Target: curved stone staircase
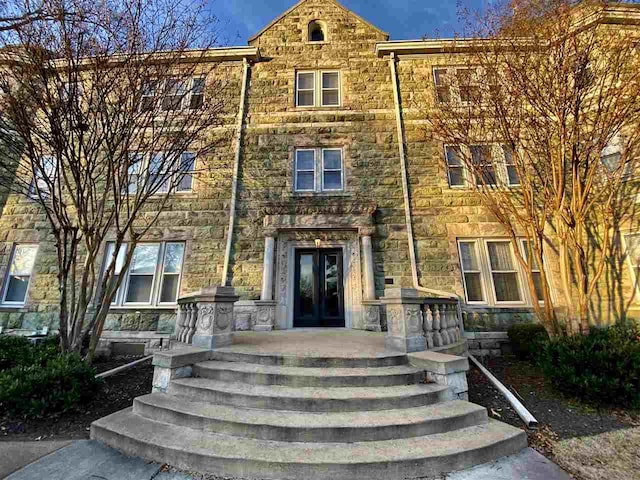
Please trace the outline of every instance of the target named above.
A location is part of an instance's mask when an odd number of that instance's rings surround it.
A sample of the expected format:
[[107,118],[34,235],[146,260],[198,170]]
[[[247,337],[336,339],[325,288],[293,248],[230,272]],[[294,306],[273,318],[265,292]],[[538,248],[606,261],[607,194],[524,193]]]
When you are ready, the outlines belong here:
[[136,398],[133,407],[93,422],[90,436],[124,452],[188,470],[262,479],[340,480],[350,478],[391,480],[429,476],[466,468],[517,452],[527,445],[524,431],[489,419],[485,408],[464,401],[452,399],[447,387],[423,383],[424,371],[409,367],[406,355],[391,355],[366,358],[327,358],[212,352],[214,360],[195,364],[192,377],[174,380],[166,393],[154,393]]

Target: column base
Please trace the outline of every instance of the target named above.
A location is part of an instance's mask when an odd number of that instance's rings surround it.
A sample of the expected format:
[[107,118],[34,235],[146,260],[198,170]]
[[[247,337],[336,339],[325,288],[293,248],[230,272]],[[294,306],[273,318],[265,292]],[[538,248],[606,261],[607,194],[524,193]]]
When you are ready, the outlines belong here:
[[260,300],[255,302],[257,308],[257,312],[255,324],[253,326],[253,331],[260,332],[268,332],[274,329],[276,301],[270,300]]
[[198,334],[194,335],[192,341],[192,345],[196,347],[204,348],[209,349],[214,349],[226,346],[229,346],[233,344],[233,333],[223,333],[225,334],[210,335],[206,335]]
[[422,351],[426,350],[426,340],[424,336],[400,337],[387,335],[385,338],[385,349],[397,350],[399,351],[408,353]]

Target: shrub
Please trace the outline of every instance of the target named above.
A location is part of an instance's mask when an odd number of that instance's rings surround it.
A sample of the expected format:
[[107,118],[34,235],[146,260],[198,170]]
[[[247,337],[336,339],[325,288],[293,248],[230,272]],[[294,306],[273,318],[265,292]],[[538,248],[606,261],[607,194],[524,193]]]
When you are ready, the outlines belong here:
[[73,408],[80,403],[91,399],[99,390],[102,384],[101,380],[95,378],[95,370],[87,365],[77,354],[59,354],[53,358],[48,359],[43,366],[37,365],[17,366],[4,371],[0,372],[0,411],[5,411],[13,416],[36,417],[48,414],[67,411]]
[[27,338],[19,336],[2,336],[0,339],[0,371],[19,366],[44,365],[49,360],[57,356],[59,352],[57,337],[51,337],[36,345],[32,344]]
[[540,351],[544,343],[549,339],[548,334],[543,326],[538,323],[522,323],[512,325],[508,331],[509,340],[515,355],[520,359],[526,360],[535,358],[536,354]]
[[539,357],[539,363],[545,374],[559,390],[588,402],[604,406],[618,405],[628,407],[640,407],[640,329],[632,324],[620,324],[607,328],[593,328],[589,335],[560,338],[551,341],[543,348]]

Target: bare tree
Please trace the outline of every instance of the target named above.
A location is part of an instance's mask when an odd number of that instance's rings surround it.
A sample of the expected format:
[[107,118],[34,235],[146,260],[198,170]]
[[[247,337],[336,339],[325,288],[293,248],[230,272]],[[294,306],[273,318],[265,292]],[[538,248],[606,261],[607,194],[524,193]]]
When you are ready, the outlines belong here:
[[[527,275],[531,298],[544,301],[543,306],[534,300],[534,309],[552,336],[561,333],[551,292],[549,266],[545,260],[553,252],[557,252],[564,306],[568,309],[567,329],[570,334],[589,331],[591,301],[601,285],[619,238],[619,228],[633,218],[637,183],[629,180],[637,164],[640,135],[640,62],[638,54],[639,30],[608,24],[609,5],[593,1],[577,6],[566,0],[506,2],[492,7],[482,15],[463,14],[472,38],[456,40],[452,47],[458,68],[436,70],[436,95],[423,110],[432,134],[455,147],[446,163],[450,171],[460,168],[469,173],[466,179],[511,237],[517,260]],[[521,252],[516,239],[525,236],[527,249]]]
[[[130,266],[136,246],[170,201],[171,195],[193,179],[195,161],[213,146],[207,131],[219,123],[223,102],[224,76],[207,57],[208,47],[215,43],[215,20],[205,14],[205,6],[160,0],[127,0],[120,2],[89,2],[80,0],[57,5],[75,14],[17,25],[2,38],[0,93],[5,135],[0,136],[0,148],[13,153],[14,162],[0,164],[0,182],[4,187],[37,203],[47,219],[57,252],[60,334],[62,349],[81,352],[84,341],[90,337],[89,361],[93,355],[111,303],[123,279],[118,270]],[[100,268],[100,252],[109,238],[114,242],[103,273]]]

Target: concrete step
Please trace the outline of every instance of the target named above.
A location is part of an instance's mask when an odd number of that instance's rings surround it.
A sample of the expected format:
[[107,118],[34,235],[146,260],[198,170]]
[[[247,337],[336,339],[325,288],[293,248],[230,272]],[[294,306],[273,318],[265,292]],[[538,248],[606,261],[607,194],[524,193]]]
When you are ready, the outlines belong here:
[[250,409],[185,400],[181,397],[163,394],[150,394],[134,399],[134,413],[153,420],[210,432],[257,439],[290,442],[351,442],[374,441],[414,437],[446,432],[488,422],[486,408],[463,401],[449,401],[433,405],[397,410],[354,412],[309,413],[305,412]]
[[228,382],[248,383],[258,385],[283,385],[295,387],[340,387],[383,386],[406,385],[418,383],[424,380],[425,374],[423,370],[406,366],[396,366],[372,368],[321,368],[299,367],[269,366],[247,363],[216,361],[206,361],[193,366],[193,376]]
[[311,412],[342,412],[401,409],[429,405],[448,399],[448,387],[436,384],[422,384],[385,387],[372,387],[334,388],[294,387],[274,385],[268,386],[226,382],[202,378],[185,378],[171,381],[167,393],[186,397],[191,400],[242,407],[278,410],[287,410]]
[[355,479],[391,480],[431,476],[466,468],[517,452],[526,447],[526,435],[523,431],[502,423],[491,420],[486,424],[445,433],[397,440],[347,443],[291,443],[251,439],[211,433],[154,421],[134,414],[130,408],[93,422],[90,436],[130,455],[138,455],[148,459],[188,470],[249,478],[267,478],[320,480]]
[[405,365],[409,364],[405,354],[397,353],[382,354],[377,356],[363,357],[332,357],[304,355],[288,355],[235,352],[227,351],[223,348],[212,352],[211,359],[220,361],[252,363],[261,365],[276,366],[320,368],[372,368]]

